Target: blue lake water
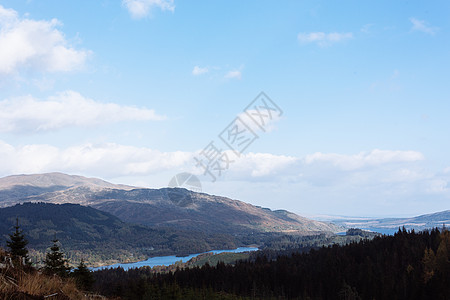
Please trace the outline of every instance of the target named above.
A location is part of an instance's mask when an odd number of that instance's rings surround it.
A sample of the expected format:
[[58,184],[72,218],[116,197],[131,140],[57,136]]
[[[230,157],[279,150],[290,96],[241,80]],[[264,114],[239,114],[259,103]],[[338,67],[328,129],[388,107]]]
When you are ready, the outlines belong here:
[[[186,262],[192,258],[197,256],[203,253],[195,253],[197,254],[192,254],[188,256],[182,257],[170,256],[152,257],[146,260],[133,263],[129,263],[121,264],[121,263],[105,266],[90,269],[94,271],[103,269],[108,268],[114,268],[121,267],[126,270],[133,268],[137,268],[145,266],[153,267],[156,266],[163,266],[161,265],[167,266],[171,265],[178,261]],[[230,250],[215,250],[209,251],[204,253],[211,253],[217,254],[227,252],[234,253],[238,253],[250,251],[257,251],[259,248],[249,247],[241,247],[236,249]]]

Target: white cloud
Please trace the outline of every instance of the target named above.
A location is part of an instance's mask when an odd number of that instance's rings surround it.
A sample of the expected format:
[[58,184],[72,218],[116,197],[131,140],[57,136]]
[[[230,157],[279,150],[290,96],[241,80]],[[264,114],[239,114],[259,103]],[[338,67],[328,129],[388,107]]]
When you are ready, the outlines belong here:
[[[234,162],[229,171],[235,174],[232,174],[233,177],[245,175],[244,176],[258,177],[269,176],[274,176],[280,173],[292,173],[288,170],[300,159],[292,156],[276,155],[268,153],[249,153],[243,155]],[[231,156],[234,154],[230,151],[229,154]]]
[[393,151],[375,149],[369,152],[363,152],[353,155],[345,155],[333,153],[324,153],[318,152],[311,155],[307,155],[305,158],[305,164],[322,163],[328,163],[342,170],[354,170],[369,166],[379,166],[384,164],[388,164],[402,162],[414,162],[424,160],[424,157],[422,153],[414,151]]
[[309,33],[299,33],[298,36],[298,40],[302,43],[316,43],[320,46],[326,46],[335,43],[353,38],[353,34],[351,33],[341,33],[333,32],[329,33],[319,32],[313,32]]
[[138,19],[146,17],[150,12],[151,8],[155,7],[160,9],[164,11],[167,10],[174,12],[175,8],[174,1],[172,0],[122,0],[122,4],[126,7],[133,18]]
[[242,77],[242,75],[241,71],[237,70],[234,70],[227,72],[224,77],[228,79],[239,79],[239,81]]
[[155,173],[167,170],[172,170],[184,165],[192,159],[192,153],[178,151],[172,152],[162,152],[147,148],[142,148],[111,143],[97,145],[89,143],[62,149],[49,145],[30,145],[15,147],[0,140],[0,174],[4,175],[28,173],[38,173],[58,171],[62,172],[71,173],[93,174],[100,177],[124,176],[128,175],[145,174]]
[[[118,177],[140,175],[159,174],[159,172],[167,172],[173,176],[183,170],[198,174],[200,179],[205,181],[211,179],[201,176],[204,170],[196,167],[194,157],[198,157],[198,152],[185,152],[181,151],[165,152],[143,147],[137,147],[113,143],[97,144],[88,143],[64,148],[43,144],[34,144],[22,146],[14,146],[0,140],[0,176],[14,174],[52,172],[56,171],[70,173],[90,174],[101,177]],[[226,173],[227,177],[246,181],[252,178],[271,177],[287,171],[294,162],[299,160],[295,157],[265,153],[248,153],[238,158],[230,151],[228,153],[233,161],[230,165],[230,169]]]
[[437,178],[437,179],[430,180],[426,190],[428,192],[431,194],[448,194],[450,191],[450,181],[448,180],[441,179]]
[[[405,184],[412,190],[422,187],[422,192],[444,190],[436,188],[446,186],[450,181],[448,174],[434,173],[417,166],[417,162],[423,160],[422,153],[411,151],[386,151],[374,150],[368,153],[353,155],[345,155],[333,153],[308,155],[304,158],[266,153],[247,153],[237,157],[231,150],[225,152],[230,160],[229,168],[223,171],[217,181],[237,181],[250,182],[270,180],[275,183],[287,180],[291,182],[323,187],[327,186],[336,188],[352,186],[363,190],[370,187],[381,186],[388,192],[399,187],[403,188]],[[44,144],[33,144],[21,146],[14,146],[0,140],[0,176],[21,173],[37,173],[58,171],[62,172],[88,174],[101,177],[121,177],[139,175],[159,174],[159,172],[167,172],[173,175],[183,171],[197,174],[202,181],[211,181],[209,176],[203,176],[204,169],[196,165],[194,157],[199,157],[199,152],[186,152],[182,151],[162,152],[151,148],[130,146],[113,143],[96,144],[88,143],[62,148]]]
[[48,72],[65,72],[75,70],[82,67],[90,53],[90,51],[75,49],[68,43],[63,33],[57,28],[62,25],[56,18],[49,21],[42,20],[38,21],[26,18],[20,18],[15,10],[7,9],[0,5],[0,74],[11,74],[16,72],[22,68],[28,68]]
[[302,161],[300,174],[302,175],[301,180],[312,186],[321,187],[325,187],[331,189],[340,189],[344,188],[362,194],[366,191],[375,189],[379,193],[385,193],[391,196],[396,193],[407,194],[417,192],[424,192],[429,180],[436,176],[441,176],[426,169],[426,162],[422,153],[415,151],[398,151],[380,150],[376,149],[369,152],[363,152],[352,155],[346,155],[334,153],[316,153],[306,156]]
[[[249,153],[243,154],[239,157],[231,151],[225,151],[228,159],[222,160],[222,167],[226,166],[225,160],[230,162],[227,169],[223,171],[220,181],[236,180],[249,182],[270,180],[276,182],[285,180],[315,186],[337,187],[342,186],[357,186],[361,189],[368,186],[381,185],[391,188],[405,183],[412,184],[431,179],[434,175],[418,167],[417,163],[423,161],[424,157],[420,152],[410,151],[391,151],[375,149],[369,152],[364,152],[354,155],[346,155],[334,153],[315,153],[302,158],[293,156],[277,155],[266,153]],[[200,176],[205,171],[200,167],[189,170]],[[202,180],[210,180],[209,174],[205,176]]]
[[33,84],[41,91],[47,91],[53,89],[55,82],[55,80],[53,79],[49,79],[45,77],[43,77],[41,78],[32,80]]
[[414,31],[418,31],[426,33],[432,35],[436,34],[436,32],[440,29],[437,27],[433,27],[428,25],[426,21],[422,20],[419,20],[415,18],[411,17],[410,20],[413,26],[412,25],[412,30]]
[[32,132],[47,131],[72,126],[91,126],[130,120],[148,121],[146,120],[162,120],[166,117],[155,114],[154,110],[129,106],[123,106],[113,103],[101,103],[85,97],[74,91],[66,91],[44,100],[39,100],[32,97],[28,96],[0,101],[0,132]]
[[209,70],[207,67],[202,68],[198,66],[195,66],[192,71],[192,74],[197,76],[198,75],[204,74],[210,71]]
[[[212,75],[217,75],[222,70],[226,68],[224,67],[213,66],[207,67],[201,67],[197,65],[193,67],[192,73],[195,77],[196,76],[202,75],[206,73],[212,73]],[[242,72],[243,66],[238,67],[240,68],[230,70],[223,75],[219,75],[227,79],[236,79],[241,80],[242,78]]]

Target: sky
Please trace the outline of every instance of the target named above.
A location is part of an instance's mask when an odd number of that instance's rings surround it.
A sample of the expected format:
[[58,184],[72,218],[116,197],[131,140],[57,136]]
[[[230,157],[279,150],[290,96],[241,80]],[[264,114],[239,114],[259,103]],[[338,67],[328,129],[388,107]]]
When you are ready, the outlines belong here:
[[412,216],[450,209],[450,17],[450,1],[278,1],[80,0],[0,0],[0,176],[53,172],[61,172],[99,178],[112,182],[152,188],[166,187],[175,175],[186,172],[199,178],[203,192],[232,198],[273,209],[286,209],[302,215],[387,216]]

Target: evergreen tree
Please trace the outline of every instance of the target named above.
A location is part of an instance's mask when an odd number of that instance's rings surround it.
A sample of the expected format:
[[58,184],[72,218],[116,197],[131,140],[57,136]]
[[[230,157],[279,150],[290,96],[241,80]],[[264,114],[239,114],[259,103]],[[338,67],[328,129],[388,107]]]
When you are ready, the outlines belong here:
[[18,218],[16,218],[16,222],[15,231],[13,234],[9,234],[10,241],[7,241],[7,246],[10,250],[10,252],[14,259],[17,259],[24,258],[26,263],[28,263],[29,259],[28,258],[28,251],[26,247],[28,243],[23,234],[23,231],[20,229],[19,222]]
[[92,288],[94,281],[95,281],[91,271],[87,268],[82,259],[80,263],[77,267],[73,272],[72,275],[75,279],[79,288],[83,290],[88,291],[92,290]]
[[423,276],[424,282],[426,283],[434,276],[436,268],[436,258],[435,254],[433,250],[429,248],[428,248],[426,249],[425,250],[424,255],[422,259],[423,267],[424,271]]
[[46,255],[44,272],[48,274],[55,274],[61,276],[59,277],[64,277],[68,275],[70,269],[67,265],[67,261],[64,257],[64,253],[60,249],[58,244],[58,240],[56,238],[52,241],[53,245],[50,250]]

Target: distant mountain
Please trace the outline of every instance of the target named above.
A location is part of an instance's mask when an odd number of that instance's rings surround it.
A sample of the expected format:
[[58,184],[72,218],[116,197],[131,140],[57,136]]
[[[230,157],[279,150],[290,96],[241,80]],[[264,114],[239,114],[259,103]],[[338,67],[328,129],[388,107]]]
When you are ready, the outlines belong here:
[[2,190],[17,186],[29,186],[43,188],[48,188],[58,186],[65,187],[88,186],[94,188],[106,188],[129,189],[133,189],[134,187],[118,184],[113,184],[97,178],[90,178],[74,175],[69,175],[62,173],[55,172],[55,173],[36,174],[26,175],[14,175],[0,178],[0,190]]
[[65,190],[70,188],[83,187],[89,188],[91,190],[101,190],[107,188],[113,188],[125,190],[129,190],[135,188],[129,186],[112,184],[103,180],[94,178],[88,178],[80,176],[63,174],[64,173],[47,173],[45,174],[21,175],[16,175],[0,178],[0,207],[10,206],[21,202],[28,197],[44,194],[50,192]]
[[50,246],[55,236],[59,239],[64,250],[71,255],[98,262],[104,262],[119,258],[123,261],[131,257],[145,259],[149,256],[174,254],[183,255],[190,253],[202,252],[214,249],[228,249],[236,247],[231,236],[219,235],[207,235],[197,232],[188,232],[170,228],[160,229],[153,229],[139,225],[132,225],[125,223],[118,218],[108,213],[89,207],[81,206],[77,204],[64,204],[60,205],[45,203],[27,203],[0,209],[0,235],[2,239],[1,245],[8,239],[8,234],[13,232],[17,217],[19,218],[20,226],[29,242],[28,248],[43,252]]
[[332,220],[334,223],[339,224],[348,228],[354,227],[366,229],[383,233],[392,233],[398,230],[398,228],[403,226],[408,229],[422,230],[437,227],[441,228],[444,224],[448,226],[450,223],[450,210],[440,212],[427,214],[409,218],[383,218],[379,219],[363,218],[355,218],[347,219],[345,218]]
[[223,197],[194,192],[179,188],[145,189],[114,185],[101,180],[68,175],[59,173],[37,175],[20,175],[0,179],[0,206],[8,206],[23,202],[68,203],[74,203],[93,207],[112,214],[118,217],[123,221],[146,225],[156,228],[164,228],[168,227],[192,231],[226,234],[242,237],[268,233],[307,234],[321,232],[333,232],[342,231],[341,227],[333,224],[315,221],[305,218],[284,210],[276,211],[255,206],[241,201],[233,200]]

